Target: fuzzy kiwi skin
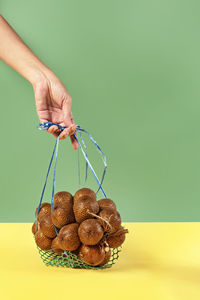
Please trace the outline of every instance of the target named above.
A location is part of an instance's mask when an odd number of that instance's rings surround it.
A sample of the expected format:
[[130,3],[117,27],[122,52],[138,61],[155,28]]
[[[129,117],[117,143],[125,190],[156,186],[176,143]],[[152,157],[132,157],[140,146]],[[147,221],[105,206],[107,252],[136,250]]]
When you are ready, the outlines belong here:
[[109,208],[115,210],[116,210],[116,204],[113,202],[114,201],[108,198],[104,198],[106,199],[102,199],[98,200],[98,202],[100,209],[101,210],[105,208]]
[[[36,225],[36,221],[35,221],[32,226],[32,232],[35,236],[35,234],[37,230],[36,231],[37,226]],[[40,229],[40,225],[38,221],[38,231]]]
[[58,236],[59,244],[62,250],[71,251],[77,250],[80,245],[80,240],[78,234],[78,230],[79,224],[75,223],[74,223],[63,226],[60,230]]
[[45,236],[41,230],[38,230],[35,234],[35,241],[38,247],[43,250],[50,250],[51,248],[52,239],[49,238]]
[[128,231],[129,230],[125,229],[121,226],[117,231],[106,237],[106,240],[110,248],[117,248],[122,245],[125,240],[126,236],[125,236]]
[[95,201],[96,201],[96,196],[95,192],[88,188],[83,188],[81,189],[80,189],[75,193],[74,198],[74,203],[78,200],[82,199],[83,200],[87,200],[89,198]]
[[82,244],[79,250],[78,258],[80,259],[87,264],[92,266],[96,266],[102,263],[105,257],[105,252],[104,247],[103,247],[100,245],[91,246]]
[[64,209],[57,206],[55,206],[52,211],[51,214],[52,221],[55,226],[59,228],[63,227],[63,226],[68,224],[71,223],[75,222],[75,219],[73,211],[72,212],[71,214],[67,215],[67,213]]
[[99,206],[97,202],[97,201],[91,199],[83,200],[81,197],[81,199],[74,202],[74,204],[73,208],[76,221],[76,222],[80,223],[85,220],[92,217],[90,213],[97,214],[99,211]]
[[50,238],[52,238],[56,237],[56,232],[50,215],[47,215],[43,216],[40,222],[40,228],[41,230],[44,234],[45,235]]
[[102,239],[104,232],[102,225],[100,224],[98,220],[94,219],[87,219],[82,222],[81,223],[78,229],[78,234],[80,239],[83,244],[88,245],[96,245]]
[[52,241],[51,248],[57,255],[61,256],[63,252],[63,251],[60,247],[59,241],[58,237],[55,237]]
[[[115,210],[108,208],[104,208],[99,214],[100,218],[98,219],[100,223],[101,223],[104,228],[104,231],[110,233],[112,233],[116,231],[120,228],[121,224],[121,218],[119,212],[118,212]],[[110,223],[110,227],[109,225]]]
[[[40,209],[38,216],[38,220],[40,221],[42,217],[46,215],[50,215],[51,211],[51,204],[49,203],[42,203]],[[35,218],[37,215],[38,207],[35,212]]]
[[67,210],[67,211],[71,209],[73,209],[73,197],[69,192],[65,191],[63,191],[56,193],[54,196],[54,201],[53,208],[55,207],[59,207]]

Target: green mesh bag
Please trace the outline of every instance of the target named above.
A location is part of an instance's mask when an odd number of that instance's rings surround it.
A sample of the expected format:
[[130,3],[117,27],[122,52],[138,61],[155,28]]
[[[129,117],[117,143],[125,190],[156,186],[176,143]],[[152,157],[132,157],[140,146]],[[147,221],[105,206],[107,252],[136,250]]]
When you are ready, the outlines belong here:
[[[97,143],[89,133],[85,130],[79,126],[77,126],[76,132],[73,136],[77,141],[80,149],[86,161],[86,174],[85,178],[87,179],[88,167],[89,167],[98,185],[98,189],[96,193],[98,193],[100,189],[105,199],[107,197],[102,187],[102,185],[106,171],[107,166],[106,159],[105,155]],[[54,251],[50,250],[46,251],[42,250],[38,247],[37,247],[41,258],[45,265],[48,266],[67,267],[83,269],[103,269],[110,268],[118,260],[119,256],[119,252],[121,251],[121,247],[111,249],[111,254],[109,262],[105,265],[101,266],[92,266],[85,263],[77,257],[77,255],[69,251],[65,251],[61,256],[57,255]],[[88,158],[87,149],[86,145],[83,139],[83,133],[87,135],[92,143],[97,149],[101,157],[104,164],[104,168],[101,181],[97,176]],[[48,169],[44,186],[42,192],[37,212],[36,219],[36,232],[38,229],[38,216],[42,202],[48,178],[54,157],[55,155],[54,169],[52,191],[51,208],[53,209],[54,196],[55,186],[55,181],[57,158],[58,154],[59,136],[58,136],[54,147],[50,162]],[[57,125],[58,129],[60,129],[60,132],[66,128],[54,123],[46,122],[39,125],[39,130],[45,130],[49,129],[53,125]],[[80,185],[80,171],[79,156],[78,158],[78,167],[79,187]],[[58,229],[54,226],[55,230],[58,236]]]
[[111,268],[114,263],[118,260],[119,256],[119,252],[121,251],[121,247],[119,248],[115,248],[111,249],[111,256],[109,261],[106,265],[102,266],[92,266],[88,265],[78,258],[76,255],[69,251],[65,251],[63,255],[61,256],[60,256],[56,254],[51,250],[47,251],[44,251],[39,248],[38,249],[41,258],[46,266],[69,267],[73,268],[86,269],[96,269],[96,270],[100,269],[104,269]]

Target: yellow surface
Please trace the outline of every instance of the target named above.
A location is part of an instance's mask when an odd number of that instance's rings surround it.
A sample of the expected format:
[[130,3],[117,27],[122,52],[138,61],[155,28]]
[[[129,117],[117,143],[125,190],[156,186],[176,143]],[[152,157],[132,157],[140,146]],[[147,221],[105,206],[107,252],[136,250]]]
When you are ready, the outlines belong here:
[[200,299],[200,223],[128,223],[124,224],[130,231],[125,242],[117,264],[110,269],[101,271],[85,270],[78,270],[65,268],[49,267],[45,266],[39,256],[31,232],[31,224],[13,224],[0,224],[0,255],[1,259],[0,268],[0,300],[37,299],[97,299],[105,300],[109,299],[162,300],[168,300],[185,299],[189,300]]

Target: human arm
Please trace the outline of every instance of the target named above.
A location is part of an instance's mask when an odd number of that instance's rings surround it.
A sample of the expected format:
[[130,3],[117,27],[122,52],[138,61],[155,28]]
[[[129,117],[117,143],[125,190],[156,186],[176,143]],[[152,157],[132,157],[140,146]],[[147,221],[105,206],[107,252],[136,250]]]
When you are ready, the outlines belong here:
[[[67,128],[61,133],[59,138],[64,139],[69,135],[74,149],[78,149],[78,144],[76,140],[72,135],[75,131],[76,127],[73,117],[72,112],[71,96],[70,95],[60,80],[56,76],[29,48],[22,40],[19,36],[2,16],[0,16],[0,59],[10,66],[28,80],[32,84],[35,95],[35,100],[37,113],[40,120],[40,122],[53,122],[63,126],[67,126]],[[48,131],[57,137],[58,131],[57,126],[51,126]]]

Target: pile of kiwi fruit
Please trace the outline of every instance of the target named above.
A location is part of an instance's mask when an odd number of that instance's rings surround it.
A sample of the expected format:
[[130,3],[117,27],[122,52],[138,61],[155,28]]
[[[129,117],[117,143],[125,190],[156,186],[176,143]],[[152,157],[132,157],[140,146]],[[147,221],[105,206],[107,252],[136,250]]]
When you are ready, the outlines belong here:
[[56,255],[60,256],[64,255],[64,251],[70,251],[86,264],[90,266],[104,266],[109,262],[111,255],[111,248],[118,248],[124,242],[126,233],[129,231],[121,225],[121,218],[114,202],[108,198],[97,200],[95,192],[88,188],[82,188],[77,191],[73,197],[71,193],[66,191],[62,191],[55,194],[52,209],[50,203],[42,203],[38,212],[38,208],[36,209],[35,216],[38,214],[38,222],[36,220],[32,227],[32,232],[34,235],[37,246],[44,251],[53,251]]

